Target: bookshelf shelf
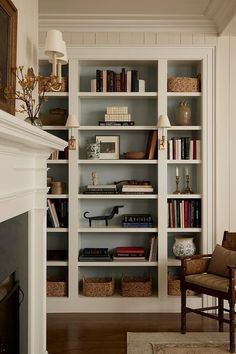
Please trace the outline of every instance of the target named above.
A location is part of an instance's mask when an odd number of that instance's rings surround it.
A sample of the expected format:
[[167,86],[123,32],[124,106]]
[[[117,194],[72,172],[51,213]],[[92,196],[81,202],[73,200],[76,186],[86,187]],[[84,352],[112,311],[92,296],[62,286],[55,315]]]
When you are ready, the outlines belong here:
[[95,262],[91,262],[88,261],[84,262],[78,262],[78,266],[81,267],[125,267],[156,267],[158,266],[158,262],[140,261],[136,262],[132,261],[119,261],[101,262],[99,261]]
[[100,194],[95,194],[91,195],[85,194],[79,194],[78,197],[78,199],[98,199],[96,198],[103,199],[115,199],[113,200],[120,199],[118,200],[127,199],[155,199],[155,201],[158,197],[158,195],[156,194],[146,194],[148,195],[140,194]]
[[146,126],[136,125],[134,126],[82,126],[78,129],[81,131],[108,131],[112,130],[123,131],[137,131],[141,130],[142,131],[147,130],[147,131],[151,130],[155,130],[157,129],[156,126]]
[[87,98],[85,99],[92,98],[102,99],[105,98],[124,98],[122,99],[129,98],[138,98],[142,97],[149,98],[155,98],[159,95],[158,94],[157,92],[79,92],[78,95],[79,98]]
[[[175,237],[180,236],[193,237],[197,248],[197,252],[209,253],[213,235],[213,217],[209,211],[213,210],[213,165],[210,160],[213,155],[213,86],[212,67],[214,61],[212,48],[145,48],[145,52],[140,48],[95,48],[74,48],[69,55],[69,64],[63,68],[63,76],[68,76],[69,92],[48,93],[49,100],[42,106],[46,114],[50,109],[60,107],[78,116],[79,127],[72,130],[77,143],[76,150],[69,150],[68,159],[60,160],[48,160],[48,176],[65,183],[68,193],[46,196],[54,202],[68,202],[68,227],[47,228],[48,237],[47,242],[49,250],[68,250],[69,259],[65,262],[47,262],[48,276],[57,276],[61,279],[68,280],[68,298],[48,298],[48,312],[124,312],[137,312],[137,310],[147,312],[179,311],[179,297],[168,296],[168,273],[172,272],[174,276],[180,273],[180,260],[175,259],[172,249]],[[113,276],[117,282],[123,274],[133,276],[150,275],[153,281],[153,295],[149,298],[123,298],[117,294],[109,298],[91,298],[82,295],[81,285],[83,277],[99,278]],[[85,248],[107,248],[110,254],[119,247],[141,247],[145,249],[145,256],[148,260],[153,238],[153,245],[157,241],[157,257],[153,256],[154,261],[108,261],[104,262],[78,261],[78,257]],[[126,71],[138,71],[140,80],[145,80],[145,92],[90,92],[94,87],[94,79],[99,81],[97,70],[104,75],[109,71],[121,74],[123,67]],[[133,180],[150,182],[154,189],[154,194],[83,194],[84,188],[94,183],[92,175],[96,171],[98,185],[110,185],[117,181]],[[88,146],[96,142],[96,136],[109,137],[119,136],[119,159],[88,159]],[[201,75],[202,85],[202,92],[167,92],[167,78],[182,76],[196,77],[197,73]],[[121,227],[126,214],[151,214],[153,227]],[[105,115],[114,113],[108,107],[125,107],[122,118],[134,122],[133,126],[105,125]],[[158,116],[168,114],[171,125],[166,131],[166,149],[161,150],[157,147],[162,135],[161,129],[157,129]],[[187,102],[191,110],[191,125],[181,125],[176,116],[176,109],[183,100]],[[90,215],[107,215],[117,205],[123,206],[105,226],[104,221],[94,220],[91,228],[84,216],[85,211],[89,211]],[[150,152],[150,139],[155,136],[155,144],[153,159],[123,159],[125,152]],[[179,140],[185,144],[191,143],[191,154],[170,154],[171,143]],[[42,127],[50,133],[67,140],[69,132],[66,127],[48,124]],[[176,169],[180,176],[179,188],[182,192],[186,187],[186,170],[190,177],[190,187],[194,194],[174,194],[176,187]],[[169,215],[171,208],[182,213],[182,223],[171,223]],[[191,207],[195,213],[199,205],[200,216],[204,223],[192,222]],[[198,304],[203,301],[200,297],[188,297],[188,301]],[[192,159],[170,160],[169,156],[184,156]],[[168,227],[172,225],[195,225],[201,227]],[[106,120],[118,118],[106,116]],[[188,215],[187,223],[183,215]]]
[[150,160],[144,159],[140,160],[138,159],[134,160],[128,159],[110,160],[90,160],[82,159],[77,162],[80,164],[84,164],[88,165],[92,164],[99,165],[107,164],[112,165],[112,164],[115,165],[126,164],[124,165],[136,164],[140,165],[141,164],[146,164],[155,165],[157,164],[157,160]]
[[149,233],[154,233],[158,231],[158,229],[154,227],[150,228],[129,228],[114,226],[105,227],[101,226],[92,227],[86,226],[80,226],[78,230],[78,232],[83,233],[144,233],[142,232]]

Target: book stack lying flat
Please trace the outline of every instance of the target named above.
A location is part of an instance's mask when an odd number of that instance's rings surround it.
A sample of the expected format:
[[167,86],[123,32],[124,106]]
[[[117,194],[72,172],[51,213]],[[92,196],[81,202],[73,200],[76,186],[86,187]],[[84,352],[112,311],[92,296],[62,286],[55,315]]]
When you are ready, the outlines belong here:
[[144,194],[153,193],[154,190],[151,184],[123,184],[121,189],[122,193],[133,194]]
[[115,261],[145,261],[145,251],[144,247],[118,247],[114,250],[113,259]]
[[132,122],[131,119],[131,114],[128,113],[128,107],[124,106],[108,106],[106,110],[105,119],[104,121],[99,121],[99,125],[106,126],[133,126],[134,124],[133,120]]
[[110,261],[112,260],[109,253],[108,248],[86,248],[82,249],[79,255],[79,261]]
[[86,194],[114,194],[118,193],[117,188],[118,187],[114,184],[109,184],[105,185],[87,185],[86,188],[83,193]]
[[153,227],[153,223],[151,214],[127,214],[123,216],[122,226],[124,227],[131,228],[140,228],[145,227],[143,228]]

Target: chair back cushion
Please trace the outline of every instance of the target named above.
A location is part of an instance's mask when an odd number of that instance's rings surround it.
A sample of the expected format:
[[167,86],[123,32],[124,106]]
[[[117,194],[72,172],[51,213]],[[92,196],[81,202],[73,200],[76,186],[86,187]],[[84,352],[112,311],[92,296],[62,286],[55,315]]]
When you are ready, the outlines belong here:
[[207,272],[210,273],[225,277],[228,277],[229,273],[228,269],[227,268],[228,265],[232,265],[230,266],[236,265],[236,251],[229,250],[217,244],[213,253],[208,267]]

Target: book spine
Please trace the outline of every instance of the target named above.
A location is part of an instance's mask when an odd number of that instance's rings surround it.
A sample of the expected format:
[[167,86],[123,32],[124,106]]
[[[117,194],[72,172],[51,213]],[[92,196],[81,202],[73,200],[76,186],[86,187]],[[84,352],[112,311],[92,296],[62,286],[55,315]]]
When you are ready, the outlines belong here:
[[99,126],[133,126],[135,125],[134,121],[99,121]]
[[139,72],[136,70],[132,70],[132,74],[131,89],[132,92],[138,92],[139,90]]
[[143,253],[145,250],[145,248],[143,247],[117,247],[116,250],[117,253]]
[[96,92],[100,92],[102,91],[101,86],[101,70],[97,69],[96,72]]

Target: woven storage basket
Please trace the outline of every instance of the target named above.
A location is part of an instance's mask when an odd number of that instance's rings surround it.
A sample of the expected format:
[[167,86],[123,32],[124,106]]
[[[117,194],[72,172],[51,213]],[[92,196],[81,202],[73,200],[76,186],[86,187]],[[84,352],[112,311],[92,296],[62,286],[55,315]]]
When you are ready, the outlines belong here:
[[50,297],[58,297],[67,296],[67,283],[68,282],[64,281],[48,280],[47,283],[47,296]]
[[[67,92],[68,90],[68,77],[62,77],[61,80],[62,78],[61,87],[60,85],[59,90],[55,90],[55,92]],[[38,89],[39,93],[42,92],[44,85],[45,81],[49,81],[50,79],[50,77],[40,77],[38,84]],[[54,90],[47,89],[44,91],[49,92],[54,92]]]
[[169,77],[167,83],[167,87],[169,92],[196,92],[200,91],[200,82],[199,78],[185,77]]
[[101,297],[112,296],[114,293],[114,278],[112,277],[109,277],[105,278],[83,278],[83,294],[84,296],[97,297]]
[[[168,295],[175,296],[179,296],[181,295],[180,286],[180,279],[177,277],[168,276]],[[186,293],[187,296],[191,296],[196,295],[196,293],[190,290],[187,290]]]
[[152,282],[151,277],[142,276],[122,276],[121,281],[121,296],[128,297],[142,297],[151,296],[152,294]]

